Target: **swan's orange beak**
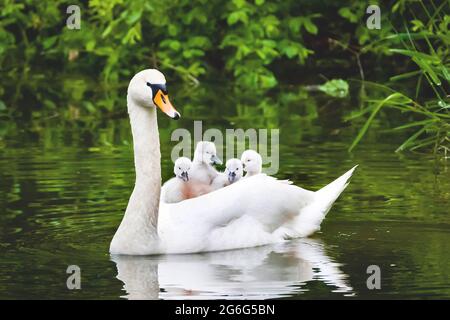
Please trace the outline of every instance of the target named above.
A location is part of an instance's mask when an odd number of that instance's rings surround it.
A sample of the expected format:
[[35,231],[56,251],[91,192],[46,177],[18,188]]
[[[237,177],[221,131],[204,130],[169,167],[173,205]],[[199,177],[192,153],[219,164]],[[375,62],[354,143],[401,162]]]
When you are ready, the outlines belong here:
[[160,90],[159,89],[153,99],[153,102],[167,115],[171,118],[176,120],[180,118],[180,116],[179,112],[175,109],[171,103],[167,94],[165,94]]

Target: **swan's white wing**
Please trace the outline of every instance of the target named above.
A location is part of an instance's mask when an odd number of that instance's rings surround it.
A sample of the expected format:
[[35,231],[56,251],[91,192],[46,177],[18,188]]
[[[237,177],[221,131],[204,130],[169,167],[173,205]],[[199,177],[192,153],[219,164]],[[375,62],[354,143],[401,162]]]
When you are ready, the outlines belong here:
[[161,203],[160,208],[158,231],[166,250],[170,252],[185,252],[212,250],[220,250],[258,245],[274,241],[272,232],[285,223],[295,218],[298,214],[300,209],[309,205],[314,198],[314,192],[281,182],[274,178],[264,175],[258,175],[237,182],[229,186],[196,198],[173,204]]
[[292,215],[296,216],[299,209],[308,205],[314,200],[314,192],[303,189],[293,185],[287,184],[269,176],[261,174],[250,178],[239,181],[231,185],[199,197],[187,200],[174,204],[163,205],[164,212],[159,213],[161,217],[164,214],[169,215],[181,222],[189,223],[193,222],[213,228],[227,225],[231,221],[240,217],[246,214],[256,217],[268,227],[276,228],[279,222]]
[[339,195],[345,188],[354,170],[354,168],[317,192],[309,191],[276,179],[272,177],[262,174],[243,179],[231,185],[199,197],[172,204],[160,202],[160,211],[158,229],[163,252],[170,253],[178,253],[223,250],[237,248],[243,248],[282,241],[285,235],[292,237],[306,237],[317,231],[326,214]]

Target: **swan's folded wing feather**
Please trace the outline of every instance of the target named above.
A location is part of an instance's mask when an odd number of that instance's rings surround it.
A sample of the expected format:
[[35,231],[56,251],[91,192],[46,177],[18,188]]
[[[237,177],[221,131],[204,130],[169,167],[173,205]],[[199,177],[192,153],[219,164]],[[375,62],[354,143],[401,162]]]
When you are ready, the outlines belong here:
[[164,211],[160,213],[160,219],[164,215],[170,216],[170,220],[174,221],[178,224],[186,225],[191,224],[196,228],[213,228],[226,225],[232,221],[246,214],[256,217],[265,225],[270,228],[277,227],[277,224],[283,224],[287,214],[292,217],[298,214],[299,208],[307,205],[313,198],[313,192],[298,187],[273,178],[264,174],[260,174],[246,179],[243,179],[231,185],[199,197],[172,204],[165,204]]
[[264,173],[261,173],[252,177],[261,177],[263,176],[268,178],[273,179],[281,183],[292,185],[294,183],[288,179],[285,179],[281,180],[271,176],[268,176],[268,175]]

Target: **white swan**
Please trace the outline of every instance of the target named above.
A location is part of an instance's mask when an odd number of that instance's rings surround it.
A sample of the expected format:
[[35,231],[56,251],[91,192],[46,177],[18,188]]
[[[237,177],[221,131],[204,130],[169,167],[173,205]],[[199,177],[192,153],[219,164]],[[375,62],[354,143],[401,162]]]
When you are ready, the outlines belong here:
[[160,202],[161,177],[159,135],[155,108],[158,107],[171,118],[178,119],[179,114],[170,103],[165,85],[166,81],[162,73],[152,68],[137,73],[129,83],[127,101],[133,137],[136,177],[135,186],[122,221],[110,244],[110,253],[117,254],[144,255],[149,254],[198,252],[242,248],[283,241],[279,234],[275,231],[293,219],[299,218],[304,224],[299,234],[307,236],[318,230],[322,221],[336,199],[345,188],[355,168],[353,168],[329,185],[316,192],[309,191],[293,185],[281,183],[274,178],[264,175],[256,175],[229,186],[196,198],[172,204]]
[[241,161],[244,167],[244,170],[246,173],[245,177],[250,177],[261,173],[262,171],[262,158],[259,153],[253,150],[247,150],[242,153],[241,157]]
[[179,202],[186,199],[185,195],[188,187],[189,175],[192,165],[191,159],[184,157],[179,157],[175,162],[174,167],[174,171],[175,177],[169,180],[162,186],[161,193],[161,198],[164,202],[169,203],[174,203]]
[[243,174],[243,168],[242,163],[239,159],[233,158],[226,161],[226,168],[223,173],[219,173],[213,181],[211,185],[214,190],[216,190],[229,185],[240,180]]

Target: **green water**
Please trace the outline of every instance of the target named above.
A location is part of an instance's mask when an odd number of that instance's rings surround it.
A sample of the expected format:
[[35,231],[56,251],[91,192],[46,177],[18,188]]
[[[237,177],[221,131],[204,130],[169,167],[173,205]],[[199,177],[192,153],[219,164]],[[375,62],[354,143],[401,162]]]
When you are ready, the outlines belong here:
[[[185,103],[186,94],[180,93],[173,100],[184,116],[179,122],[171,122],[159,112],[163,164],[163,180],[171,176],[170,150],[177,143],[169,141],[171,132],[180,126],[192,130],[193,120],[203,120],[203,128],[280,128],[280,167],[277,178],[290,178],[296,185],[315,190],[328,183],[356,164],[359,168],[349,186],[332,209],[319,232],[310,239],[300,239],[273,246],[204,254],[149,257],[111,257],[108,253],[109,242],[120,222],[134,183],[133,158],[129,124],[125,113],[89,122],[79,120],[63,121],[60,116],[50,116],[22,122],[1,121],[0,160],[0,298],[64,299],[175,298],[339,298],[346,299],[365,298],[450,298],[450,213],[450,178],[448,163],[435,160],[432,155],[415,153],[395,154],[394,150],[407,136],[372,132],[352,155],[346,151],[358,129],[342,122],[342,113],[355,107],[351,99],[328,102],[329,98],[319,96],[284,101],[268,98],[257,103],[232,101],[224,96],[208,97],[200,89],[198,95]],[[68,290],[66,286],[68,265],[78,265],[81,269],[81,290]],[[366,285],[368,265],[378,265],[381,270],[381,290],[369,290]],[[382,128],[387,124],[380,121],[375,125]]]

